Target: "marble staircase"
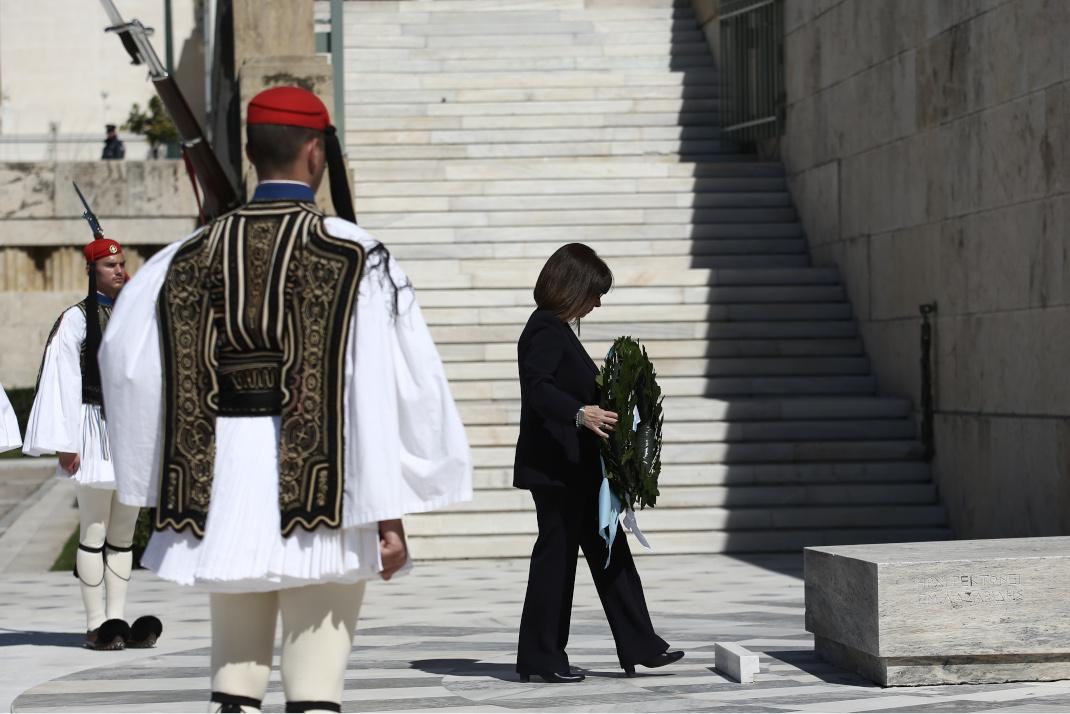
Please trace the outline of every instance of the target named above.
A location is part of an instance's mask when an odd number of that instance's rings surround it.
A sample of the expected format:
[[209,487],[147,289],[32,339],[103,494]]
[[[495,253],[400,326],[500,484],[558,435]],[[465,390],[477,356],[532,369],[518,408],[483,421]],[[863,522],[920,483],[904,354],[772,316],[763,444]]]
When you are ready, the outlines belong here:
[[720,135],[718,74],[688,2],[679,0],[402,0],[346,1],[346,145],[354,174],[358,221],[389,246],[411,277],[439,347],[474,450],[476,499],[463,507],[409,519],[413,551],[420,558],[524,556],[534,543],[535,517],[529,494],[509,487],[519,412],[514,344],[532,307],[531,288],[544,260],[561,244],[578,240],[595,248],[615,272],[615,288],[582,326],[581,338],[597,362],[615,336],[630,334],[646,344],[667,397],[662,495],[657,507],[638,516],[658,552],[794,551],[806,545],[938,539],[949,536],[908,401],[880,394],[836,269],[812,266],[780,163],[757,160]]

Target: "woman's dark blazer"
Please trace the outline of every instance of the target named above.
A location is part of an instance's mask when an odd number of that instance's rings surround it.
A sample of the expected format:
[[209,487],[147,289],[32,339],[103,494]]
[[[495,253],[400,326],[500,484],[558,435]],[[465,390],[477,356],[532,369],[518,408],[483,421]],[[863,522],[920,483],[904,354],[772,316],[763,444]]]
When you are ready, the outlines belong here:
[[570,488],[597,488],[600,480],[597,437],[589,429],[575,427],[575,416],[580,407],[597,403],[596,366],[568,324],[547,310],[537,309],[531,315],[518,341],[518,362],[521,391],[520,431],[516,449],[513,486],[521,489]]

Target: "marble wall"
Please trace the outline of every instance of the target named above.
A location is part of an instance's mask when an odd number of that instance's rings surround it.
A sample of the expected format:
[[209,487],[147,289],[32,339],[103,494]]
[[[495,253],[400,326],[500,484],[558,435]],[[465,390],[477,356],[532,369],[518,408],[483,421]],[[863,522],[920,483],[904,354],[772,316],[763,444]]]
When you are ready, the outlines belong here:
[[161,247],[190,233],[195,226],[196,204],[183,164],[177,160],[108,162],[0,163],[0,294],[0,383],[7,387],[25,387],[34,385],[45,339],[60,311],[83,298],[86,288],[85,263],[79,249],[92,237],[87,224],[81,217],[82,208],[71,184],[76,181],[97,215],[106,235],[123,243],[129,270],[134,275],[145,259]]
[[935,301],[936,476],[956,533],[960,538],[1070,534],[1070,386],[1062,372],[1070,356],[1070,47],[1070,3],[1058,0],[790,0],[785,5],[786,129],[780,145],[816,264],[841,267],[883,391],[920,397],[919,304]]

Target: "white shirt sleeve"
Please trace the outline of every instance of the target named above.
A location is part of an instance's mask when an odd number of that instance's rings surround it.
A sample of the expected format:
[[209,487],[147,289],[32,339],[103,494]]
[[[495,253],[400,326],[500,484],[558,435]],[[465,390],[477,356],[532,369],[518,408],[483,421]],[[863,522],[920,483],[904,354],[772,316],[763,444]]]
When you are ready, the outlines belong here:
[[[367,524],[440,508],[472,499],[472,462],[468,443],[440,358],[411,287],[401,289],[395,311],[394,285],[407,285],[407,278],[396,261],[389,259],[390,280],[379,265],[384,253],[370,253],[361,283],[350,332],[346,360],[346,451],[345,526]],[[379,244],[354,224],[331,218],[325,224],[330,234],[359,240],[369,252]]]
[[0,387],[0,453],[22,447],[22,438],[15,412],[1,384]]
[[123,503],[134,506],[154,506],[157,501],[163,442],[163,390],[159,327],[156,310],[157,297],[166,277],[171,260],[186,239],[169,246],[151,258],[121,291],[103,337],[99,358],[103,390],[107,413],[118,498]]
[[23,451],[26,455],[35,456],[60,452],[81,454],[82,448],[82,426],[81,422],[82,384],[80,353],[86,330],[85,316],[76,305],[67,309],[60,318],[57,328],[45,348],[37,390],[27,425]]

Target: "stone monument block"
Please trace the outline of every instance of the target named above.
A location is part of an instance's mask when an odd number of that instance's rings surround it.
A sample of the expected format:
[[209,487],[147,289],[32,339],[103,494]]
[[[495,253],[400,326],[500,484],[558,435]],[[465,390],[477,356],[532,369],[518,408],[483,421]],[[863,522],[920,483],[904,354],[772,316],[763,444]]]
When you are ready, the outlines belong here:
[[1070,537],[1051,537],[806,548],[804,552],[806,629],[814,635],[817,654],[831,663],[859,673],[883,686],[900,686],[1018,681],[1043,681],[1070,678]]

